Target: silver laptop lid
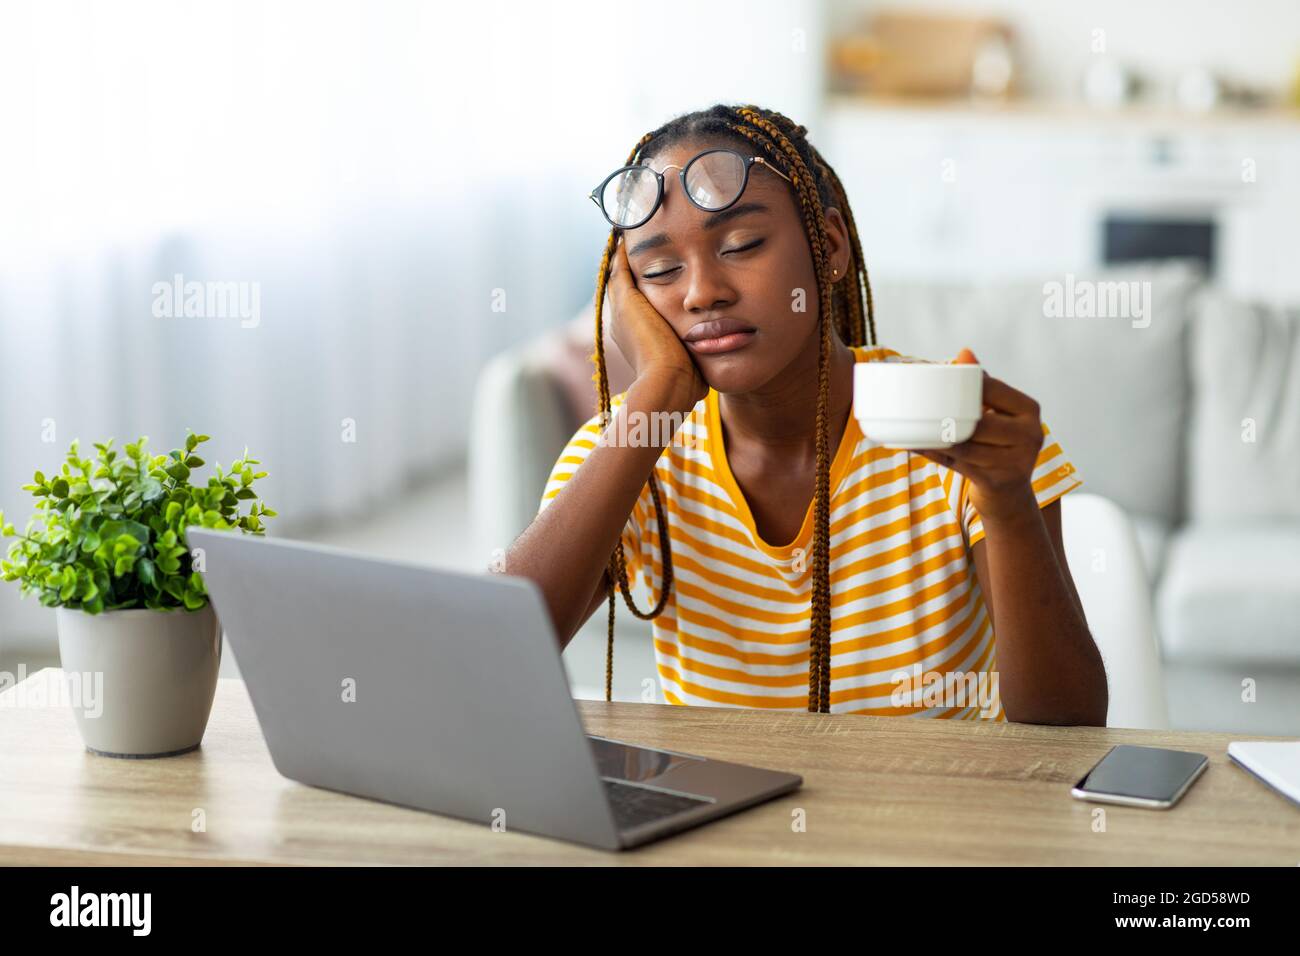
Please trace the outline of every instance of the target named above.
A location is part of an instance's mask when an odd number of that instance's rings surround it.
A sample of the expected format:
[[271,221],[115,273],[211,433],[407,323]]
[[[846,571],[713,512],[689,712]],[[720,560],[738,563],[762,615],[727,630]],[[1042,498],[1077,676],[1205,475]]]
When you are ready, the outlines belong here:
[[370,558],[329,547],[188,527],[188,546],[202,549],[203,578],[245,681],[275,765],[284,776],[309,784],[487,823],[613,848],[619,841],[592,753],[573,702],[544,601],[532,582],[518,577],[458,573]]

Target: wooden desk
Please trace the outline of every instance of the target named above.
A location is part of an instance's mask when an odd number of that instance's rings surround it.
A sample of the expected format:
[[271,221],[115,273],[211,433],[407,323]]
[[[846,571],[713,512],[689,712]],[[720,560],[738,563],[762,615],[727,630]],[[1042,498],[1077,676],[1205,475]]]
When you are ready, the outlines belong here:
[[[222,679],[202,747],[182,757],[136,761],[98,757],[85,751],[68,708],[4,705],[21,687],[0,694],[0,864],[657,864],[680,865],[739,864],[1300,864],[1300,810],[1226,759],[1230,734],[1118,730],[592,702],[579,703],[588,731],[612,738],[801,773],[806,785],[793,794],[635,851],[608,853],[310,788],[283,778],[274,770],[242,681]],[[1212,764],[1175,809],[1165,812],[1106,805],[1105,832],[1094,832],[1094,804],[1073,800],[1068,789],[1109,747],[1120,742],[1205,752]],[[792,812],[806,811],[806,832],[792,832]],[[206,832],[191,832],[194,809],[206,814]],[[59,674],[48,670],[27,678],[32,682]]]

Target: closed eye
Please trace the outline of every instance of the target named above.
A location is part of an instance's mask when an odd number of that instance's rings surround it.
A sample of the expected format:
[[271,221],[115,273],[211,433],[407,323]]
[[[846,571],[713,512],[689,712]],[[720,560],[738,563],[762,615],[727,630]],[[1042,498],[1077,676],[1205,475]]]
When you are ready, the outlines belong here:
[[763,245],[764,239],[758,239],[744,246],[734,249],[725,251],[723,254],[730,254],[748,251]]
[[[744,246],[729,250],[724,250],[723,255],[737,254],[749,251],[757,248],[764,243],[765,239],[758,239]],[[642,275],[642,279],[653,279],[669,275],[676,271],[679,267],[673,267],[675,268],[656,273]]]

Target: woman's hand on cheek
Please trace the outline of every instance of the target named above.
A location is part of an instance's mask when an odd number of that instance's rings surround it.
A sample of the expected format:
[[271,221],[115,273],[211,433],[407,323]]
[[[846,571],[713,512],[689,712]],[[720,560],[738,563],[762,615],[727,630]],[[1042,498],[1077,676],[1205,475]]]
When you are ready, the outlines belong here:
[[687,350],[667,320],[657,311],[637,285],[626,255],[625,234],[617,237],[607,289],[611,308],[610,335],[639,380],[651,379],[681,391],[684,403],[692,406],[707,394],[708,386]]
[[[1031,479],[1043,442],[1039,404],[1033,399],[984,371],[983,376],[983,414],[970,438],[947,449],[937,450],[920,450],[916,453],[965,475],[971,481],[970,500],[985,522],[1015,517],[1038,510]],[[955,364],[978,364],[970,349],[962,349],[955,360]]]

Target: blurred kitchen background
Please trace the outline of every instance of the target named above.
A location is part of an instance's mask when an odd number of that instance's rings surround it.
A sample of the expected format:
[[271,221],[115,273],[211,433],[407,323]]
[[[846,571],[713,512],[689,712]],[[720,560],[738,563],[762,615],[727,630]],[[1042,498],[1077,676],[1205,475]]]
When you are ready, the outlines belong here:
[[[155,452],[178,446],[189,428],[214,436],[205,458],[228,463],[248,446],[263,462],[272,531],[404,560],[483,572],[526,524],[562,442],[592,410],[589,312],[606,225],[585,194],[625,159],[639,137],[676,113],[722,101],[770,106],[800,121],[847,185],[873,282],[882,344],[940,359],[969,344],[991,371],[1034,396],[1087,486],[1123,509],[1117,541],[1135,541],[1139,560],[1072,568],[1099,579],[1089,614],[1158,648],[1158,682],[1134,692],[1164,695],[1171,726],[1300,735],[1300,5],[1291,0],[921,2],[844,0],[661,0],[653,4],[569,3],[5,2],[0,10],[0,507],[20,529],[32,510],[20,484],[59,467],[69,442],[148,436]],[[53,612],[0,583],[0,671],[57,663]],[[1047,283],[1150,282],[1148,316],[1050,316],[1044,302]],[[158,314],[156,283],[237,283],[245,309],[216,318]],[[655,676],[647,628],[621,612],[617,696],[640,700]],[[604,611],[565,653],[575,695],[601,695]]]

